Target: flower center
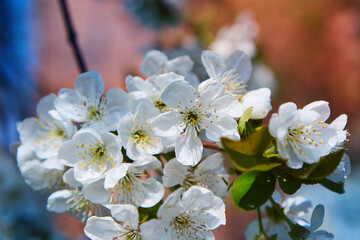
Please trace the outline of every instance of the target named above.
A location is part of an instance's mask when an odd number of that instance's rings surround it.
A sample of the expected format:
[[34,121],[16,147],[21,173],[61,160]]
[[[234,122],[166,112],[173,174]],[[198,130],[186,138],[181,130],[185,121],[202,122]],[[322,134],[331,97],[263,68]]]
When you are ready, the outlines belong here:
[[[88,123],[91,122],[101,121],[107,109],[106,101],[106,97],[101,97],[100,102],[97,104],[93,106],[94,105],[88,105],[87,108],[87,119],[84,121]],[[86,102],[85,105],[87,105]]]
[[288,128],[288,131],[286,139],[287,143],[286,147],[288,148],[290,147],[295,151],[296,151],[301,155],[307,157],[307,154],[303,152],[305,148],[309,148],[318,147],[323,144],[322,134],[322,130],[326,128],[326,126],[323,121],[318,121],[311,125],[299,125],[294,128]]
[[202,114],[202,113],[196,110],[192,109],[193,110],[189,110],[184,113],[183,112],[183,117],[186,127],[190,127],[188,126],[195,127],[198,131],[202,122],[202,118],[206,116]]
[[94,147],[92,144],[88,145],[88,149],[83,145],[85,144],[77,145],[76,148],[80,148],[85,150],[81,152],[80,151],[79,155],[83,161],[77,163],[81,166],[84,167],[88,166],[88,168],[93,168],[94,164],[97,166],[100,171],[100,172],[104,172],[108,167],[109,163],[112,163],[112,167],[116,166],[115,165],[114,158],[108,152],[108,148],[106,147],[104,142],[98,142]]
[[153,131],[152,130],[150,126],[147,122],[142,123],[144,124],[139,124],[138,119],[139,121],[139,117],[137,117],[136,120],[133,120],[135,125],[132,129],[132,133],[130,139],[130,140],[134,142],[146,151],[148,147],[149,148],[156,147],[157,143],[161,140],[159,138],[155,138],[149,134]]
[[123,232],[120,232],[120,234],[112,238],[112,240],[141,240],[141,238],[140,231],[131,227],[132,226],[126,226]]
[[128,172],[124,177],[119,180],[115,187],[110,190],[110,202],[111,202],[115,204],[134,204],[136,205],[140,203],[140,199],[138,197],[139,193],[142,192],[141,185],[143,182],[137,176],[142,174],[138,173],[134,173]]
[[206,231],[207,229],[205,224],[195,218],[191,218],[189,213],[187,212],[180,212],[178,216],[174,217],[172,222],[170,224],[175,230],[179,235],[181,235],[187,239],[191,239],[191,236],[195,236],[198,231]]
[[79,220],[83,222],[84,222],[90,217],[94,215],[95,208],[95,204],[92,203],[86,199],[85,198],[82,194],[78,193],[76,193],[65,202],[65,204],[69,205],[69,209],[68,212]]
[[238,73],[237,73],[235,69],[232,69],[227,71],[222,74],[219,81],[226,89],[226,91],[232,95],[235,100],[239,99],[246,91],[246,85],[241,82],[240,81],[241,75]]

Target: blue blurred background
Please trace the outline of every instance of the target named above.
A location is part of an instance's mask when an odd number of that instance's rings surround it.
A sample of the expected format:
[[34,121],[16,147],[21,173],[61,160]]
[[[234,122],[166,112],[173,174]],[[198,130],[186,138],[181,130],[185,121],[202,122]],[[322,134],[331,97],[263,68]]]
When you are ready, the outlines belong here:
[[[360,211],[359,206],[360,192],[358,187],[360,183],[359,156],[360,130],[360,3],[356,0],[312,1],[262,0],[206,0],[200,1],[182,0],[81,0],[68,2],[80,45],[89,69],[96,69],[102,74],[106,87],[124,87],[126,74],[140,74],[139,65],[144,54],[148,49],[157,48],[164,51],[171,57],[188,53],[195,62],[195,71],[203,80],[206,76],[200,62],[200,50],[210,48],[225,56],[235,49],[243,49],[253,58],[255,69],[249,87],[267,86],[273,90],[273,107],[274,112],[282,102],[295,101],[300,107],[310,102],[322,99],[330,102],[333,119],[344,112],[349,115],[348,129],[351,134],[350,141],[347,145],[353,166],[353,171],[346,185],[346,195],[333,194],[320,187],[305,187],[298,193],[326,206],[325,227],[339,239],[360,239]],[[62,88],[71,87],[79,71],[67,39],[58,1],[36,0],[27,1],[15,0],[2,0],[0,4],[0,218],[0,239],[85,239],[82,231],[83,225],[65,215],[55,215],[46,211],[46,193],[33,192],[24,182],[19,172],[9,146],[18,140],[16,123],[27,117],[34,116],[36,103],[40,97],[52,92],[56,93]],[[243,239],[243,232],[255,216],[252,212],[236,212],[230,203],[228,207],[228,225],[216,231],[217,239]]]

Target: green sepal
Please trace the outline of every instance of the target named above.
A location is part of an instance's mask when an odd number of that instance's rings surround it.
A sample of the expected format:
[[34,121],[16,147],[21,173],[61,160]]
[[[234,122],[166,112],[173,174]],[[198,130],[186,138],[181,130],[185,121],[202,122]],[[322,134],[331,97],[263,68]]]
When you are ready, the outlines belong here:
[[320,184],[326,188],[332,191],[340,194],[344,194],[345,193],[344,184],[343,182],[337,183],[334,182],[328,179],[324,179]]
[[249,171],[268,171],[282,164],[266,157],[262,156],[266,149],[268,145],[272,142],[273,138],[270,134],[267,127],[262,127],[249,138],[239,141],[232,140],[230,139],[222,138],[222,144],[225,150],[228,154],[234,166],[239,170],[244,172]]
[[278,177],[279,187],[280,185],[281,190],[285,193],[289,195],[292,195],[301,187],[302,183],[301,181],[297,180],[288,180],[284,178],[280,177]]
[[284,165],[280,166],[273,171],[277,173],[276,174],[288,179],[300,179],[303,183],[308,184],[314,184],[319,183],[327,177],[336,169],[340,162],[344,154],[345,148],[336,152],[330,153],[329,155],[322,157],[318,163],[312,164],[308,164],[304,163],[303,167],[300,169],[291,169]]
[[272,173],[268,172],[253,171],[251,172],[247,172],[243,174],[237,179],[233,182],[233,186],[231,190],[231,195],[235,206],[241,210],[252,210],[257,208],[264,204],[271,196],[275,189],[276,177]]
[[242,115],[238,122],[238,128],[240,135],[242,135],[246,129],[246,124],[249,120],[251,116],[253,108],[254,107],[251,107],[246,110],[245,111]]

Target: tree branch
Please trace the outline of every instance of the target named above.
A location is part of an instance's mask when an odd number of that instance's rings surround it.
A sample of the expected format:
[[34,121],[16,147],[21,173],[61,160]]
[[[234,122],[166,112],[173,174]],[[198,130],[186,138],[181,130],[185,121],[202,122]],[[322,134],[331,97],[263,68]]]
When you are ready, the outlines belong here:
[[59,1],[63,18],[65,23],[68,40],[69,42],[72,46],[77,62],[78,67],[81,73],[82,72],[86,72],[87,70],[86,64],[83,57],[77,42],[76,34],[74,29],[72,23],[67,4],[66,0],[61,0]]

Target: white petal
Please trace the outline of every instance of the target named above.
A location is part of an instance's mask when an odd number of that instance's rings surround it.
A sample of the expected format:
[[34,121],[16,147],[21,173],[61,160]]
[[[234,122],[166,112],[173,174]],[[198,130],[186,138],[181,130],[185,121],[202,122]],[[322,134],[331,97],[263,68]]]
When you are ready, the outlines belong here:
[[69,205],[65,202],[71,197],[72,194],[71,191],[67,190],[61,190],[51,194],[48,198],[47,206],[47,210],[59,213],[62,213],[68,210],[69,209]]
[[140,69],[141,71],[145,76],[159,74],[161,70],[161,66],[165,64],[168,60],[167,56],[163,53],[159,51],[155,50],[150,50],[152,51],[147,52],[140,66]]
[[127,89],[129,92],[138,91],[143,91],[147,93],[149,95],[155,94],[157,91],[153,84],[149,83],[150,82],[145,81],[141,78],[136,76],[127,76],[126,81]]
[[141,236],[142,240],[167,240],[166,238],[166,234],[164,226],[161,221],[156,219],[151,219],[153,220],[147,221],[144,223],[140,224]]
[[100,180],[87,184],[83,187],[82,191],[86,199],[90,200],[93,204],[94,203],[104,204],[109,202],[110,192],[104,188],[104,181],[105,180],[101,179]]
[[56,95],[54,94],[50,94],[41,98],[38,103],[36,107],[36,111],[38,115],[39,118],[48,120],[48,121],[52,120],[52,118],[49,114],[49,111],[55,109],[54,102],[56,98]]
[[82,101],[73,89],[62,89],[58,94],[58,99],[57,97],[54,104],[56,109],[60,114],[61,115],[70,120],[75,120],[73,121],[81,122],[85,120],[86,118],[86,112],[84,107],[82,103]]
[[217,53],[210,51],[203,51],[201,57],[202,62],[210,78],[217,80],[220,75],[225,71],[226,67],[225,61],[223,60],[221,56],[220,57]]
[[187,174],[189,174],[188,167],[180,163],[175,159],[173,159],[166,163],[164,168],[163,171],[163,182],[164,186],[169,188],[178,184],[182,184]]
[[104,84],[101,76],[97,71],[93,70],[92,71],[86,72],[79,75],[76,79],[74,84],[75,90],[80,98],[86,101],[92,105],[95,101],[97,102],[104,91]]
[[216,83],[215,84],[211,84],[206,87],[201,93],[200,96],[200,100],[202,104],[203,104],[205,108],[215,108],[217,112],[221,112],[225,110],[232,103],[233,99],[233,97],[229,94],[227,92],[224,86],[220,84]]
[[83,185],[74,178],[74,170],[75,169],[71,168],[65,172],[63,176],[63,181],[71,187],[82,187]]
[[317,120],[321,121],[325,121],[329,118],[330,114],[330,112],[329,103],[325,101],[316,101],[314,102],[309,104],[304,107],[303,110],[309,111],[313,111],[317,112],[320,116]]
[[149,123],[151,127],[155,133],[156,134],[162,137],[170,137],[179,135],[181,132],[179,125],[181,115],[177,112],[173,111],[169,111],[164,113],[163,113],[149,120]]
[[123,163],[109,170],[105,178],[105,185],[104,183],[105,188],[112,188],[117,184],[118,180],[124,177],[127,173],[128,169],[133,167],[133,164],[129,163]]
[[202,155],[203,147],[202,143],[200,139],[197,135],[197,132],[194,127],[190,128],[188,127],[185,132],[186,133],[182,134],[176,139],[175,148],[176,159],[181,163],[184,165],[188,165],[193,166],[197,164],[200,160]]
[[235,119],[226,115],[220,115],[214,116],[212,115],[208,118],[204,118],[203,122],[201,125],[202,129],[206,129],[206,137],[210,139],[212,141],[220,141],[221,137],[238,135],[237,128],[237,124],[235,120]]
[[323,223],[324,216],[325,210],[324,206],[320,204],[316,206],[313,212],[311,219],[311,224],[310,231],[313,232],[320,227]]
[[250,57],[244,52],[239,50],[237,50],[231,54],[229,58],[225,61],[227,70],[236,69],[236,72],[240,74],[242,82],[247,83],[252,73],[252,65]]
[[178,74],[185,75],[191,71],[194,65],[194,63],[189,56],[185,55],[186,56],[181,56],[173,59],[167,62],[166,64],[166,68],[167,72],[174,72]]
[[86,225],[84,229],[86,236],[93,240],[98,240],[111,239],[117,236],[121,233],[121,226],[114,221],[111,217],[99,217],[93,216],[88,219]]
[[266,88],[262,88],[248,92],[242,97],[241,101],[245,110],[253,106],[253,110],[251,115],[251,119],[262,119],[266,117],[266,115],[272,110],[270,95],[271,97],[271,93],[270,89]]
[[146,208],[151,207],[155,205],[163,198],[164,194],[164,188],[162,184],[153,178],[148,178],[142,186],[141,185],[142,193],[143,193],[145,197],[141,200],[143,200],[140,206]]
[[129,225],[136,229],[138,228],[139,216],[138,209],[134,206],[130,204],[118,204],[111,207],[111,214],[116,220],[120,222],[124,222],[124,226]]
[[190,108],[194,103],[197,95],[197,91],[188,83],[184,81],[176,81],[172,83],[165,89],[165,90],[161,96],[161,99],[167,106],[178,109],[185,110],[186,107]]

